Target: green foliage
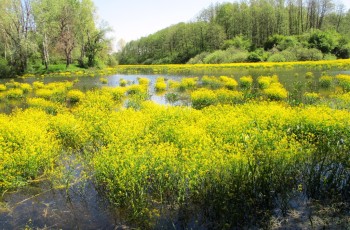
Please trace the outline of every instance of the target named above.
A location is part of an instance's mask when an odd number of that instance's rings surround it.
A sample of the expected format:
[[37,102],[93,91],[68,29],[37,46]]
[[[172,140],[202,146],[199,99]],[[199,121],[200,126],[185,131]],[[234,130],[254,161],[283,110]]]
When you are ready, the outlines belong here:
[[316,48],[322,52],[323,53],[330,53],[336,46],[336,39],[332,33],[327,31],[326,32],[318,30],[317,30],[313,32],[312,32],[308,40],[309,46],[312,48]]
[[320,95],[317,93],[311,93],[307,92],[302,96],[304,96],[304,100],[305,104],[314,104],[318,101],[320,100]]
[[319,83],[321,88],[327,89],[331,87],[333,79],[333,77],[329,76],[321,76],[319,79]]
[[280,53],[276,53],[272,55],[268,58],[269,63],[270,62],[283,62],[287,61],[284,55]]
[[77,103],[81,101],[85,98],[85,94],[79,90],[75,89],[74,90],[70,90],[67,94],[67,101],[72,104],[73,104]]
[[163,77],[159,77],[159,79],[158,77],[155,84],[155,88],[156,92],[163,92],[165,91],[167,86],[164,78]]
[[248,50],[251,46],[251,41],[247,39],[240,35],[237,36],[236,35],[233,39],[227,40],[225,41],[222,48],[225,49],[227,49],[233,47],[236,49],[243,50]]
[[10,76],[12,76],[11,71],[11,69],[6,59],[5,59],[1,57],[0,58],[0,78],[12,77]]
[[250,90],[252,88],[253,84],[253,78],[250,76],[244,76],[239,79],[240,88],[244,90]]
[[251,54],[250,52],[247,58],[247,61],[250,62],[259,62],[263,61],[263,59],[259,54],[255,52],[251,52]]

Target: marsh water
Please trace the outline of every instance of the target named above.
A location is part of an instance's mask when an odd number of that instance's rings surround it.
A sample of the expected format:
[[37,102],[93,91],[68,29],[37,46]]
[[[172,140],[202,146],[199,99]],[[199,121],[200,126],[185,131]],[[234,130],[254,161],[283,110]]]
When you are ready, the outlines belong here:
[[[123,218],[119,211],[112,208],[109,204],[97,190],[90,179],[85,179],[77,182],[70,186],[61,188],[55,188],[54,184],[48,181],[36,182],[17,191],[5,192],[0,199],[0,229],[25,229],[23,228],[44,229],[122,229],[126,228]],[[154,88],[156,79],[161,76],[167,79],[178,81],[185,77],[197,77],[195,76],[175,76],[153,75],[115,75],[107,77],[108,83],[102,84],[99,78],[85,77],[78,78],[78,80],[74,87],[84,91],[105,86],[114,87],[118,86],[121,79],[127,80],[130,84],[137,83],[137,79],[141,77],[150,79],[149,91],[151,96],[150,99],[155,102],[161,104],[175,104],[167,101],[165,96],[156,94]],[[296,82],[300,81],[305,83],[305,75],[309,70],[305,69],[295,70],[281,70],[276,71],[262,70],[250,70],[231,73],[237,79],[242,76],[249,75],[255,77],[277,74],[281,83],[289,90],[292,90]],[[42,78],[19,78],[14,81],[30,83],[36,81],[41,81],[45,83],[61,81],[73,81],[77,78],[71,77],[46,77]],[[73,181],[81,176],[81,169],[78,167],[68,170],[73,176]],[[327,71],[327,75],[334,76],[340,73],[350,74],[350,71]],[[312,80],[315,81],[324,73],[321,71],[312,71],[316,77]],[[9,112],[17,105],[9,105],[3,112]],[[1,79],[0,83],[5,83],[11,79]],[[176,224],[172,226],[177,228]]]

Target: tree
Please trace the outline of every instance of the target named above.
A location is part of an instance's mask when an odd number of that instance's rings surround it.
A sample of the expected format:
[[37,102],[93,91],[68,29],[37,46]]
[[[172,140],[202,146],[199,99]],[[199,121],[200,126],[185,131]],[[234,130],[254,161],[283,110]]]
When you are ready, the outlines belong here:
[[35,34],[35,27],[30,0],[0,0],[0,30],[5,43],[5,55],[9,63],[12,67],[16,73],[23,73],[27,69],[29,57],[35,52],[35,43],[33,42],[33,38]]

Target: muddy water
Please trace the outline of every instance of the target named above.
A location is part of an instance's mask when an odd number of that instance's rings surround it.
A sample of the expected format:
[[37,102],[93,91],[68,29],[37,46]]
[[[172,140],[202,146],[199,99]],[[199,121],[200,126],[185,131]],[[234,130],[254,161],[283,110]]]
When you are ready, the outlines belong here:
[[34,228],[63,229],[113,229],[117,222],[114,218],[113,213],[108,207],[108,203],[101,198],[90,181],[84,185],[76,185],[69,189],[68,193],[63,189],[52,189],[48,186],[40,185],[40,187],[27,187],[17,192],[7,194],[2,198],[6,205],[0,215],[0,229],[22,229],[26,227]]

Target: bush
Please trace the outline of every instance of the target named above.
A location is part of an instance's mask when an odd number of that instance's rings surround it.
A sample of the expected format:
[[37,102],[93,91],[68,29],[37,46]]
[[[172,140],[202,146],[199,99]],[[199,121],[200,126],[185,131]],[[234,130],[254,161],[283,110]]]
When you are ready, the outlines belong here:
[[21,85],[20,83],[20,88],[22,89],[25,94],[31,92],[32,90],[32,86],[30,84],[26,83],[22,83]]
[[276,53],[274,54],[268,58],[268,61],[271,62],[285,62],[286,60],[286,58],[280,53]]
[[228,58],[227,57],[228,53],[225,51],[219,50],[207,55],[204,59],[204,63],[209,64],[215,64],[226,63]]
[[67,94],[67,101],[72,104],[78,103],[79,102],[83,99],[85,98],[85,94],[81,91],[76,89],[72,90],[70,90]]
[[0,92],[6,91],[7,89],[7,88],[4,84],[0,84]]
[[206,89],[200,89],[191,93],[191,99],[192,107],[196,109],[202,109],[208,106],[217,104],[217,97],[213,90]]
[[224,85],[222,81],[220,81],[220,79],[214,76],[203,76],[201,80],[203,86],[206,87],[210,88],[211,89],[216,89],[220,88]]
[[28,98],[27,101],[28,106],[34,108],[41,109],[49,114],[55,115],[62,109],[60,105],[50,101],[46,100],[42,98]]
[[286,89],[284,88],[282,84],[278,83],[272,83],[268,88],[263,90],[264,94],[266,95],[268,99],[275,101],[279,101],[282,100],[287,99],[288,95],[288,93]]
[[317,102],[320,98],[320,95],[317,93],[311,93],[307,92],[302,96],[304,96],[304,100],[305,104],[313,104]]
[[205,59],[210,53],[206,52],[203,52],[199,54],[192,58],[188,61],[188,64],[203,64]]
[[230,78],[226,76],[220,76],[220,80],[224,83],[224,87],[230,90],[232,90],[236,89],[238,85],[237,81],[233,78]]
[[281,56],[282,54],[283,56],[284,57],[286,62],[288,62],[297,61],[297,57],[296,57],[295,53],[294,53],[289,50],[282,50],[284,51],[280,52]]
[[0,58],[0,78],[7,78],[12,76],[11,69],[9,65],[8,64],[7,60],[1,57]]
[[100,80],[101,83],[104,84],[108,84],[108,79],[103,77],[101,77]]
[[6,93],[6,97],[9,99],[14,99],[12,100],[20,99],[24,97],[24,93],[22,89],[16,88],[12,88],[14,89],[9,89]]
[[38,97],[48,99],[48,100],[53,96],[54,92],[53,90],[47,89],[41,88],[43,89],[38,89],[35,91],[35,95]]
[[338,82],[338,84],[341,88],[342,86],[343,91],[348,92],[350,91],[350,75],[337,75],[336,78]]
[[159,79],[158,77],[155,84],[155,88],[156,92],[163,92],[165,91],[167,86],[163,77],[159,77]]
[[217,97],[217,102],[221,104],[226,104],[233,105],[239,103],[240,103],[243,101],[244,97],[242,92],[228,90],[226,89],[220,89],[216,91],[215,92],[215,93]]
[[309,49],[300,47],[298,48],[290,50],[293,52],[294,51],[296,55],[298,61],[318,61],[323,59],[323,55],[321,51],[317,49],[313,48]]
[[244,76],[239,79],[240,87],[240,88],[244,90],[248,90],[252,88],[253,84],[253,78],[250,76]]
[[197,84],[197,80],[199,79],[195,78],[183,78],[178,86],[179,91],[183,92],[184,91],[188,90],[192,90],[196,88]]
[[261,90],[269,88],[272,82],[272,78],[268,76],[259,76],[257,80],[259,89],[261,89]]
[[148,86],[150,82],[151,81],[147,78],[138,77],[140,78],[138,78],[138,82],[140,85],[144,85]]
[[123,79],[121,79],[119,80],[119,84],[121,87],[125,87],[127,84],[128,83],[127,80]]
[[314,77],[314,76],[313,72],[306,72],[305,77],[307,79],[313,79]]
[[329,76],[321,76],[319,80],[320,87],[326,89],[330,88],[331,85],[333,80],[333,77]]
[[250,53],[249,54],[247,58],[247,61],[250,62],[259,62],[263,61],[263,59],[258,53],[252,52]]

